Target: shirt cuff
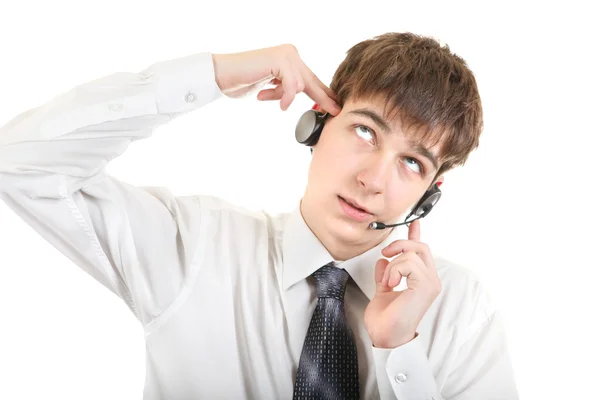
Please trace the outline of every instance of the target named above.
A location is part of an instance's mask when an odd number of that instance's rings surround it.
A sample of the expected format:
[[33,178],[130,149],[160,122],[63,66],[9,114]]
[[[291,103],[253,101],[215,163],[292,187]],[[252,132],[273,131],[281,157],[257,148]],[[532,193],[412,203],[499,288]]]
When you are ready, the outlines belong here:
[[150,78],[156,82],[156,88],[155,99],[159,114],[181,113],[196,109],[217,99],[223,95],[216,82],[212,55],[209,51],[195,54],[155,63],[140,73],[143,77]]
[[380,391],[380,398],[385,399],[395,398],[402,399],[442,400],[442,398],[438,391],[436,383],[426,354],[418,334],[410,341],[394,349],[379,348],[373,347],[372,349],[376,370],[376,374]]

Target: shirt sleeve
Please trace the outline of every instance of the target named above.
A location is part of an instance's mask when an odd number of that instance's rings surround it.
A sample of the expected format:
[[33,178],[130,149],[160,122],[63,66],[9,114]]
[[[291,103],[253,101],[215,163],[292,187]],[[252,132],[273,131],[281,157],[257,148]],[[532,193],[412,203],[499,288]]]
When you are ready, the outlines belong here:
[[[441,390],[438,387],[424,347],[420,342],[418,335],[411,341],[395,349],[382,349],[373,347],[378,385],[381,399],[464,400],[480,399],[493,400],[519,400],[504,332],[498,311],[494,311],[490,318],[485,320],[459,349],[452,372],[448,375]],[[390,385],[380,384],[388,381]]]
[[213,61],[211,53],[197,53],[189,56],[158,62],[138,73],[120,72],[79,85],[38,107],[19,114],[0,128],[0,197],[16,214],[69,259],[125,301],[137,318],[145,325],[162,313],[175,299],[190,272],[193,257],[198,250],[197,236],[201,225],[198,199],[194,197],[175,197],[167,189],[135,187],[105,173],[106,164],[124,152],[132,141],[149,138],[156,128],[179,116],[201,107],[222,95],[215,81]]
[[[390,349],[372,347],[376,373],[381,399],[402,399],[443,400],[437,389],[436,382],[430,367],[427,356],[421,343],[418,333],[415,338],[399,347]],[[390,384],[380,384],[385,382]]]
[[480,399],[499,400],[518,400],[519,398],[504,328],[500,312],[496,310],[484,321],[480,325],[469,338],[460,348],[454,364],[454,369],[448,376],[442,392],[445,399],[460,400]]

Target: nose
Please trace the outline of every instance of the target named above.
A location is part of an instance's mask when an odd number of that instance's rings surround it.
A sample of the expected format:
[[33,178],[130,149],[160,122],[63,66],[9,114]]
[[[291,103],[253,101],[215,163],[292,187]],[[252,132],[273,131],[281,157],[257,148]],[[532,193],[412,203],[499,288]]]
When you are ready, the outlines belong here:
[[383,193],[384,187],[394,170],[394,162],[390,159],[379,155],[374,155],[367,160],[366,164],[357,177],[360,184],[372,193],[377,194]]

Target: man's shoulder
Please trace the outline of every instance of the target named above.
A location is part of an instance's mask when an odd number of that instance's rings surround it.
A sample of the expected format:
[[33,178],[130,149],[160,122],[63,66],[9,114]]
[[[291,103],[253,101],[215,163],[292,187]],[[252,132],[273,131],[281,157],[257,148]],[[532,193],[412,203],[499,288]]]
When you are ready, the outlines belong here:
[[464,265],[440,256],[434,256],[434,258],[442,286],[442,292],[438,298],[440,302],[446,303],[447,305],[452,304],[458,309],[463,311],[470,310],[473,314],[469,317],[477,320],[487,319],[495,312],[495,308],[485,284],[476,271]]
[[218,196],[208,195],[196,195],[195,198],[202,210],[213,214],[223,221],[227,218],[230,222],[237,223],[254,223],[272,227],[276,230],[280,230],[284,222],[288,218],[292,211],[276,212],[269,211],[262,208],[254,208],[236,203]]
[[[492,300],[486,287],[485,282],[474,269],[470,268],[463,264],[438,256],[434,255],[437,270],[441,280],[442,290],[426,314],[421,323],[420,330],[424,341],[431,349],[438,341],[440,346],[448,346],[450,341],[455,344],[455,348],[459,348],[468,341],[476,338],[478,334],[486,335],[486,328],[498,313],[498,309]],[[446,353],[445,352],[437,362],[443,363]]]
[[453,282],[456,284],[471,284],[476,281],[480,281],[478,275],[470,268],[462,264],[439,255],[434,254],[433,256],[436,267],[442,283],[445,281]]

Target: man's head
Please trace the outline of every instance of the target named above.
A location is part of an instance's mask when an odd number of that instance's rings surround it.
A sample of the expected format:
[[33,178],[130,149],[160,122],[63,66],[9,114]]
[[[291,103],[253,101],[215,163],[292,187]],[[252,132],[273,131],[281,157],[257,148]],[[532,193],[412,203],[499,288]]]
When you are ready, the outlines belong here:
[[[370,231],[367,226],[371,221],[395,222],[415,204],[432,184],[443,181],[443,173],[466,162],[468,156],[478,145],[483,124],[481,102],[475,79],[463,59],[450,52],[449,48],[432,39],[408,33],[388,33],[354,45],[336,71],[330,86],[335,93],[342,112],[326,121],[318,143],[314,146],[306,190],[301,203],[302,215],[313,232],[337,259],[345,259],[358,255],[381,242],[390,231]],[[373,215],[360,222],[346,215],[340,196],[365,208]]]

